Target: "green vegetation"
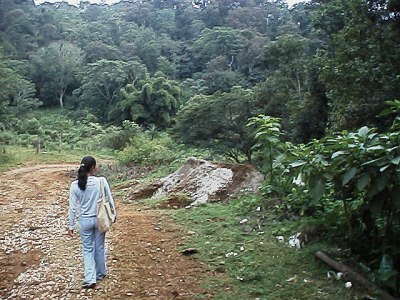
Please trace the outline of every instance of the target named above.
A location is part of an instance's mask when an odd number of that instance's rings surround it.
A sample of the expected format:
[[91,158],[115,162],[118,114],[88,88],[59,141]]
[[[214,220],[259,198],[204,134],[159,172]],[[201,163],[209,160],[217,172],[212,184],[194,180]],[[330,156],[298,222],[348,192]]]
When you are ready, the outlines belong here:
[[[324,223],[335,228],[338,235],[359,256],[359,260],[370,265],[375,265],[377,281],[382,280],[378,265],[385,255],[395,257],[399,252],[400,247],[395,238],[399,233],[400,224],[397,216],[400,208],[399,193],[400,152],[399,143],[399,114],[400,102],[396,100],[386,103],[391,106],[382,112],[380,116],[395,115],[393,123],[384,133],[378,133],[376,128],[361,127],[357,132],[345,132],[326,136],[322,139],[312,141],[305,145],[280,142],[279,137],[283,135],[277,119],[260,115],[250,120],[249,124],[257,127],[255,135],[261,145],[260,157],[268,170],[269,181],[265,187],[266,194],[289,200],[285,211],[301,215],[307,214]],[[396,291],[396,279],[398,272],[391,267],[391,272],[385,275],[383,284]],[[279,177],[279,181],[273,179]]]
[[36,153],[36,150],[13,146],[5,146],[5,153],[0,153],[0,171],[16,168],[27,163],[57,163],[61,161],[75,163],[80,160],[83,155],[86,153],[84,152],[75,151],[72,153],[68,151],[56,152],[48,152]]
[[146,206],[146,207],[157,208],[178,209],[183,208],[190,204],[192,201],[190,197],[184,193],[171,193],[167,195],[159,197],[144,199],[139,201],[139,203]]
[[[195,243],[198,248],[207,235],[215,250],[208,257],[203,250],[200,257],[218,264],[223,253],[236,249],[233,243],[244,243],[250,247],[237,257],[226,259],[224,271],[244,279],[238,290],[221,292],[221,299],[236,292],[246,298],[260,295],[284,299],[298,287],[299,298],[335,296],[344,293],[336,284],[325,288],[322,279],[312,279],[323,291],[321,295],[313,287],[303,291],[304,283],[301,279],[295,284],[285,283],[294,265],[300,261],[306,274],[291,272],[298,277],[321,278],[310,255],[318,247],[328,247],[328,242],[350,250],[350,255],[371,269],[369,276],[394,295],[399,297],[400,245],[397,238],[400,232],[399,165],[400,55],[399,51],[400,5],[395,0],[315,0],[290,7],[283,1],[253,0],[177,1],[173,0],[121,2],[110,6],[81,2],[78,8],[64,3],[35,5],[29,0],[6,0],[0,6],[0,169],[12,167],[28,160],[41,161],[78,160],[80,156],[89,153],[118,160],[118,168],[104,168],[116,183],[132,182],[132,165],[144,172],[138,180],[146,182],[174,171],[190,156],[216,160],[252,163],[267,176],[260,195],[251,198],[254,203],[268,209],[267,201],[274,202],[274,216],[291,216],[305,226],[305,221],[324,227],[326,234],[321,242],[301,251],[292,251],[270,239],[274,231],[290,226],[283,233],[294,233],[298,223],[265,223],[263,235],[241,235],[238,219],[248,204],[244,198],[231,205],[211,205],[177,215],[180,221],[200,224]],[[263,238],[266,244],[277,261],[261,261],[265,251],[257,238]],[[386,273],[379,267],[385,256],[394,262]],[[227,238],[222,244],[213,230]],[[223,218],[215,222],[203,221]]]
[[[326,244],[321,243],[322,237],[314,236],[312,243],[299,250],[290,247],[287,243],[288,237],[301,230],[302,223],[291,221],[280,221],[278,217],[273,215],[273,206],[264,207],[260,212],[255,212],[260,200],[253,197],[249,197],[227,204],[209,204],[198,207],[193,210],[182,210],[174,214],[177,221],[183,224],[186,229],[188,237],[184,247],[195,247],[200,252],[195,256],[211,265],[212,270],[222,274],[221,279],[214,279],[207,283],[215,295],[215,299],[248,299],[252,298],[269,299],[352,299],[358,292],[345,291],[342,281],[329,281],[326,276],[327,268],[323,264],[316,261],[313,255],[316,250],[323,250],[340,257],[343,253]],[[285,243],[279,243],[275,237],[281,235],[285,237]],[[243,218],[249,219],[248,223],[240,224]],[[225,282],[227,276],[231,282]]]

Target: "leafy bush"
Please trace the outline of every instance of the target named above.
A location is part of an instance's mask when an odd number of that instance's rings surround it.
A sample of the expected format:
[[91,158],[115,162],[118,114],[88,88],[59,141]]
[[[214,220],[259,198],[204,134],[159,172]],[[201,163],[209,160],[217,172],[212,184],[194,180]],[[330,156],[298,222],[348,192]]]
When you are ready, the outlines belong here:
[[147,166],[154,165],[160,166],[163,165],[171,167],[176,167],[184,163],[190,156],[201,157],[208,156],[204,151],[196,150],[188,148],[174,142],[168,134],[164,133],[156,135],[152,132],[144,132],[146,133],[137,134],[131,139],[129,145],[119,153],[119,159],[122,164],[138,164]]
[[11,145],[29,147],[40,139],[47,151],[58,150],[56,151],[75,149],[81,149],[87,151],[101,150],[114,147],[113,143],[107,143],[106,134],[112,134],[116,132],[123,132],[125,128],[114,127],[106,128],[98,123],[95,117],[86,111],[72,112],[65,110],[43,110],[29,113],[22,119],[12,119],[8,131],[1,132],[0,143],[6,143]]
[[23,120],[19,123],[18,133],[37,134],[39,134],[41,130],[41,123],[38,119],[33,117],[34,118],[27,118]]
[[[400,232],[400,221],[397,217],[400,213],[400,117],[396,116],[392,125],[386,132],[380,133],[374,128],[363,127],[355,132],[342,132],[305,144],[296,145],[282,142],[277,138],[277,127],[269,117],[260,116],[251,120],[251,124],[257,126],[257,137],[262,145],[260,155],[265,157],[269,176],[279,178],[279,182],[292,182],[291,189],[281,196],[287,200],[286,205],[290,209],[313,215],[335,224],[345,225],[343,236],[348,240],[350,247],[368,261],[376,260],[384,254],[394,255],[398,253],[400,245],[396,237]],[[400,112],[400,101],[389,101],[391,107],[383,112],[382,116]],[[277,182],[270,180],[267,187]]]
[[106,129],[104,137],[101,144],[106,147],[112,149],[117,150],[121,150],[127,146],[132,138],[136,135],[141,131],[140,126],[135,123],[131,121],[125,120],[122,124],[122,128],[114,126],[111,126]]
[[129,144],[120,154],[120,160],[122,164],[127,164],[131,163],[145,165],[155,165],[168,164],[174,161],[179,156],[180,150],[177,145],[173,144],[172,140],[166,135],[162,135],[162,136],[155,139],[151,139],[150,137],[145,134],[140,134],[131,139]]
[[14,133],[11,131],[0,131],[0,145],[7,145],[11,143],[15,137],[15,133]]

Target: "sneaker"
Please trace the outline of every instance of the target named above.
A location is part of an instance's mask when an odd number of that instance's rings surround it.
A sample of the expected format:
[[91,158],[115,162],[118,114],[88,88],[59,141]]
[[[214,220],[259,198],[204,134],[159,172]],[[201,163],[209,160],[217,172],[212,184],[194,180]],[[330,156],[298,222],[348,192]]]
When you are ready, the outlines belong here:
[[96,284],[97,283],[83,283],[82,286],[83,289],[91,289],[95,288]]
[[106,276],[104,273],[103,275],[99,275],[96,279],[98,281],[103,280]]

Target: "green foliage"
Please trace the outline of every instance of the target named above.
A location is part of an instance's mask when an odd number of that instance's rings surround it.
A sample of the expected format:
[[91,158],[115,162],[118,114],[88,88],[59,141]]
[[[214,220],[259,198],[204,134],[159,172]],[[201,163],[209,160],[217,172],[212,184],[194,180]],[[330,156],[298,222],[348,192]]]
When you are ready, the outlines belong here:
[[[166,103],[165,107],[149,114],[149,109],[141,107],[140,101],[120,101],[120,89],[131,83],[139,92],[144,84],[138,82],[161,70],[168,79],[172,78],[187,83],[193,80],[195,84],[181,84],[185,102],[194,93],[207,93],[230,92],[236,84],[247,87],[258,86],[255,90],[259,113],[282,118],[282,125],[290,141],[307,142],[313,138],[320,138],[327,129],[345,129],[365,126],[385,126],[373,116],[382,109],[385,100],[398,98],[398,55],[396,51],[398,31],[396,24],[398,8],[393,1],[369,1],[365,2],[334,0],[298,4],[289,10],[283,2],[259,1],[213,1],[207,4],[184,1],[177,4],[170,1],[121,3],[105,9],[98,5],[83,5],[79,8],[62,3],[56,6],[49,4],[35,6],[30,3],[6,1],[0,13],[0,41],[7,57],[25,65],[25,72],[13,69],[25,79],[18,85],[26,100],[37,97],[47,106],[63,106],[88,108],[104,121],[119,123],[125,118],[144,125],[155,124],[159,127],[169,127],[173,122],[173,114],[166,112],[173,101],[163,92],[152,97],[162,98],[156,105]],[[126,109],[115,106],[120,102],[129,102]],[[78,69],[82,71],[79,80],[76,75]],[[114,115],[106,119],[114,108]],[[114,116],[125,115],[119,119]]]
[[33,83],[26,79],[18,68],[18,65],[13,65],[12,61],[6,60],[1,52],[0,55],[0,132],[1,133],[6,130],[11,130],[15,122],[25,114],[31,110],[43,104],[34,97],[35,89]]
[[240,73],[228,70],[218,71],[209,72],[203,75],[202,78],[207,86],[207,94],[213,94],[217,92],[229,92],[236,86],[240,86],[244,84],[244,80]]
[[183,193],[170,193],[168,194],[160,197],[143,199],[138,202],[142,204],[155,209],[159,208],[163,208],[176,209],[183,208],[189,205],[192,201],[192,200],[187,194]]
[[87,111],[82,110],[78,112],[63,110],[46,110],[39,112],[33,112],[26,114],[26,118],[22,119],[13,119],[13,123],[9,124],[9,129],[1,132],[0,136],[0,145],[4,144],[9,145],[30,147],[31,148],[39,141],[41,142],[43,151],[62,151],[70,149],[93,151],[105,151],[108,149],[119,149],[125,145],[134,134],[139,131],[138,125],[125,121],[122,128],[114,126],[105,127],[98,123],[97,119]]
[[[331,183],[335,194],[339,193],[344,197],[350,196],[354,198],[362,197],[368,201],[376,200],[382,203],[377,206],[383,208],[383,203],[389,210],[398,205],[394,194],[397,190],[397,167],[400,160],[398,149],[398,133],[392,129],[388,133],[379,134],[373,129],[362,127],[358,132],[350,133],[344,133],[333,136],[328,136],[321,140],[310,143],[305,149],[292,151],[292,154],[303,157],[295,162],[292,167],[298,169],[300,173],[306,176],[306,183],[315,188],[311,190],[315,199],[320,199],[325,192],[327,183]],[[393,197],[386,198],[387,193],[393,193]],[[373,213],[380,213],[379,209]]]
[[94,63],[87,64],[84,68],[81,74],[82,82],[82,86],[73,93],[80,95],[78,96],[85,102],[85,106],[94,108],[93,110],[99,115],[104,117],[111,108],[113,103],[116,101],[120,88],[122,88],[128,77],[126,71],[125,72],[126,63],[119,61],[115,61],[102,59]]
[[[313,137],[320,138],[320,132],[324,130],[325,124],[325,111],[320,108],[324,105],[325,99],[315,88],[318,84],[317,68],[310,61],[310,57],[315,50],[314,41],[296,34],[286,34],[267,44],[264,48],[264,52],[263,61],[267,70],[267,75],[265,81],[258,84],[256,88],[256,95],[263,108],[263,113],[275,117],[279,117],[283,120],[282,125],[288,135],[290,140],[298,142],[307,142]],[[321,126],[318,122],[322,122]]]
[[191,98],[177,116],[177,123],[173,131],[181,138],[184,143],[200,147],[213,149],[216,153],[221,154],[237,162],[244,160],[251,161],[252,153],[252,149],[254,142],[251,137],[250,131],[246,126],[248,118],[254,115],[256,108],[254,107],[255,101],[254,96],[251,90],[240,87],[234,87],[230,93],[215,94],[210,96],[202,95],[198,95]]
[[269,178],[270,186],[273,186],[275,182],[277,186],[281,180],[279,177],[280,173],[278,170],[282,169],[278,156],[282,155],[284,149],[282,143],[280,142],[280,138],[283,134],[281,131],[280,119],[268,116],[262,115],[258,115],[260,116],[250,118],[247,126],[251,126],[256,128],[254,135],[255,139],[259,141],[254,148],[258,149],[262,154],[263,161],[261,162],[263,171],[268,174]]
[[[291,194],[280,194],[288,199],[287,208],[299,210],[303,213],[313,214],[335,224],[341,224],[347,226],[347,231],[344,235],[349,241],[352,249],[362,255],[363,259],[370,261],[385,253],[395,254],[400,245],[392,239],[398,233],[399,225],[398,220],[395,216],[400,212],[399,196],[400,152],[399,145],[400,135],[400,119],[397,115],[400,101],[389,101],[391,108],[384,111],[382,115],[396,113],[396,117],[391,127],[385,133],[378,133],[376,129],[364,126],[355,132],[343,132],[304,144],[295,145],[278,141],[279,131],[273,119],[263,116],[253,118],[251,124],[258,126],[257,134],[264,147],[259,154],[269,160],[271,169],[276,173],[269,174],[279,178],[280,182],[292,181],[294,184]],[[276,153],[279,151],[284,155],[271,157],[272,145]]]
[[[143,1],[123,2],[109,6],[81,4],[79,8],[64,3],[35,5],[25,1],[2,1],[0,12],[0,82],[0,144],[3,151],[14,145],[31,147],[40,140],[48,152],[76,149],[88,151],[121,151],[120,161],[157,165],[167,164],[169,169],[184,161],[189,154],[202,154],[197,151],[187,149],[187,145],[210,149],[211,153],[223,155],[236,162],[253,161],[269,176],[263,192],[276,195],[284,199],[278,206],[302,215],[318,216],[339,232],[346,226],[350,241],[360,239],[363,246],[368,245],[378,253],[395,253],[398,246],[395,237],[399,230],[399,181],[398,118],[399,100],[389,102],[391,106],[376,117],[388,99],[399,99],[399,6],[396,1],[382,0],[359,1],[351,0],[312,1],[295,5],[290,10],[283,1]],[[174,143],[163,131],[171,126],[176,138],[186,143],[186,147]],[[48,107],[65,106],[76,111],[50,111],[37,109],[43,104]],[[393,275],[378,274],[376,278],[390,281]],[[251,134],[252,126],[256,127],[257,145]],[[14,161],[7,152],[0,159]],[[258,278],[258,270],[252,270],[250,278]],[[368,249],[358,249],[359,253],[373,253]],[[259,291],[260,287],[253,290],[251,297],[255,297]],[[115,125],[104,126],[105,121]],[[145,134],[138,125],[147,129]],[[346,130],[333,135],[336,130]]]
[[150,132],[146,132],[136,135],[130,139],[130,143],[118,154],[119,160],[123,165],[134,164],[149,166],[174,165],[178,166],[185,162],[190,156],[202,157],[201,152],[194,150],[191,151],[187,149],[186,150],[180,145],[176,143],[166,134],[160,134],[156,136]]
[[110,126],[105,129],[104,137],[100,143],[106,147],[115,150],[121,150],[125,148],[128,144],[132,138],[141,132],[141,128],[136,123],[126,120],[122,122],[122,127]]
[[[387,24],[382,24],[383,20],[371,17],[371,12],[365,3],[355,0],[350,1],[334,1],[326,8],[318,10],[322,18],[316,20],[317,24],[323,24],[327,33],[331,33],[327,50],[319,54],[317,58],[323,61],[320,78],[326,87],[326,94],[330,102],[330,110],[329,117],[331,125],[335,130],[352,129],[366,125],[372,126],[381,125],[376,116],[383,108],[386,100],[399,98],[399,93],[397,88],[400,79],[397,75],[400,68],[399,62],[393,49],[397,47],[398,43],[396,38],[399,33],[397,29]],[[336,24],[329,24],[330,20]],[[328,18],[324,15],[328,13]]]
[[109,119],[120,121],[126,119],[134,121],[143,126],[148,126],[152,124],[160,128],[165,128],[171,125],[173,117],[179,109],[181,92],[176,82],[168,79],[160,71],[153,76],[142,80],[135,85],[129,84],[121,90],[120,95],[121,100],[110,113]]
[[120,153],[120,157],[119,159],[122,164],[126,165],[131,163],[135,164],[150,165],[158,165],[162,163],[170,163],[172,158],[173,151],[170,150],[167,144],[172,142],[164,139],[160,140],[151,139],[144,134],[133,137],[127,147]]
[[72,154],[70,150],[57,152],[45,151],[40,153],[36,153],[36,150],[24,147],[14,146],[5,146],[4,153],[0,151],[0,171],[2,171],[10,169],[14,169],[22,164],[28,163],[51,163],[68,162],[75,163],[81,159],[87,153],[82,151],[74,151]]
[[34,72],[33,77],[36,83],[43,87],[40,92],[40,97],[47,100],[45,104],[49,105],[53,104],[55,99],[57,99],[60,107],[64,107],[64,97],[68,86],[72,84],[76,81],[77,73],[83,62],[83,53],[81,49],[72,43],[63,41],[64,42],[55,42],[46,47],[39,49],[36,54],[32,56],[32,60],[34,68]]
[[248,30],[236,30],[231,28],[219,27],[211,29],[205,29],[194,43],[193,48],[194,62],[197,71],[202,71],[206,65],[212,64],[215,59],[222,58],[226,60],[222,71],[235,71],[239,66],[238,56],[245,56],[247,49],[246,47],[254,37],[254,33]]
[[[219,299],[250,299],[256,297],[262,299],[352,299],[359,293],[354,289],[350,292],[343,287],[343,282],[337,281],[329,283],[326,279],[326,267],[321,264],[317,264],[313,255],[317,250],[330,251],[329,245],[314,240],[299,251],[289,247],[286,243],[280,243],[275,240],[275,235],[283,235],[286,241],[289,236],[295,234],[300,229],[297,221],[279,222],[271,212],[270,205],[258,212],[255,211],[262,199],[253,196],[235,200],[228,203],[211,203],[187,210],[174,211],[173,215],[179,223],[192,233],[185,240],[182,249],[190,247],[196,248],[199,252],[195,257],[208,264],[213,271],[223,274],[206,282],[207,286],[213,293],[213,297]],[[239,224],[244,218],[248,219],[247,223]],[[229,289],[223,288],[228,285]]]

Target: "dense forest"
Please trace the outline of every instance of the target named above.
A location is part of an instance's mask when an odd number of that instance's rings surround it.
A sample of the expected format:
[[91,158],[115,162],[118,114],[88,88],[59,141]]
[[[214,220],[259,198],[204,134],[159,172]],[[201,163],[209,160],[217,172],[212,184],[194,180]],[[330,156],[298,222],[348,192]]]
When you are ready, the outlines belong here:
[[[377,268],[382,254],[391,254],[399,271],[400,260],[398,234],[400,230],[399,167],[400,160],[398,119],[400,92],[400,1],[393,0],[315,0],[290,7],[282,0],[177,0],[123,1],[109,6],[82,2],[76,7],[63,2],[36,5],[30,0],[0,0],[0,141],[5,152],[5,145],[25,146],[40,143],[49,148],[66,147],[88,149],[94,144],[120,151],[123,163],[171,163],[182,150],[194,154],[205,150],[208,158],[222,157],[238,162],[252,162],[268,176],[263,195],[274,195],[286,200],[286,208],[299,214],[314,215],[333,225],[340,219],[352,249]],[[398,275],[395,271],[387,285],[392,292],[397,291]],[[292,177],[298,178],[299,185],[293,189]]]
[[30,1],[2,0],[0,13],[1,55],[1,117],[3,131],[16,130],[18,126],[12,119],[27,109],[39,107],[57,107],[90,112],[102,123],[121,125],[125,119],[147,128],[170,129],[183,143],[212,148],[221,153],[230,152],[245,155],[250,161],[253,144],[245,127],[248,118],[260,114],[281,118],[289,141],[306,142],[332,131],[357,128],[366,125],[382,127],[388,124],[376,117],[383,108],[385,101],[399,98],[398,20],[399,16],[397,1],[315,1],[298,4],[291,9],[282,1],[161,1],[123,2],[110,6],[82,2],[78,8],[64,3],[35,5]]

